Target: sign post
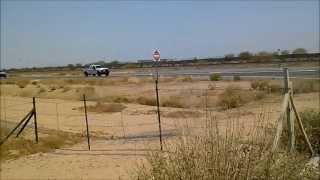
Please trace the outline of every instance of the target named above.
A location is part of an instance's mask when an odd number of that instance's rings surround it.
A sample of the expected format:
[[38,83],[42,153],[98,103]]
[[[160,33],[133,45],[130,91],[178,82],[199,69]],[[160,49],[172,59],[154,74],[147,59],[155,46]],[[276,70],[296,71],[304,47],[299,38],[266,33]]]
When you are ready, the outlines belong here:
[[158,64],[160,60],[160,54],[158,50],[155,50],[153,54],[153,58],[155,62],[155,69],[156,73],[155,82],[156,95],[157,107],[158,120],[159,126],[159,130],[160,146],[161,150],[163,150],[162,139],[162,134],[161,123],[159,102],[158,85],[158,80],[159,76],[158,69]]

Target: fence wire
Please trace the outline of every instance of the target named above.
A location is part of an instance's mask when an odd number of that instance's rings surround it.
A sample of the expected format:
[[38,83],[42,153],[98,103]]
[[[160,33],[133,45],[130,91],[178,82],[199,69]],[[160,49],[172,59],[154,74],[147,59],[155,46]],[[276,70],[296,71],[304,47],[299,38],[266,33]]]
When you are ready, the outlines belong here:
[[[255,119],[259,119],[262,116],[267,116],[266,120],[275,119],[278,113],[277,108],[273,105],[276,103],[280,104],[280,102],[270,101],[261,101],[260,106],[252,110],[231,110],[226,113],[219,111],[216,105],[216,98],[213,93],[222,89],[218,87],[212,87],[209,89],[203,89],[197,88],[185,89],[163,88],[159,90],[160,102],[160,115],[163,135],[165,139],[188,132],[191,136],[195,132],[204,132],[211,122],[213,118],[218,127],[222,127],[226,125],[230,119],[238,123],[239,129],[244,123],[249,132],[255,125]],[[100,113],[93,110],[98,103],[107,104],[114,104],[109,102],[104,102],[102,98],[87,94],[88,121],[89,131],[92,138],[116,139],[149,138],[157,139],[159,135],[159,127],[156,108],[155,104],[144,105],[139,102],[119,102],[126,107],[120,110],[114,110],[114,112],[103,112],[103,107]],[[65,100],[36,98],[37,119],[39,132],[39,136],[50,131],[62,131],[76,133],[82,136],[86,136],[86,126],[83,100]],[[32,98],[25,98],[1,97],[1,126],[9,129],[15,126],[32,108]],[[33,123],[29,123],[26,130],[31,132],[34,127]],[[133,95],[124,95],[122,98],[130,99]],[[154,99],[155,95],[148,97]]]

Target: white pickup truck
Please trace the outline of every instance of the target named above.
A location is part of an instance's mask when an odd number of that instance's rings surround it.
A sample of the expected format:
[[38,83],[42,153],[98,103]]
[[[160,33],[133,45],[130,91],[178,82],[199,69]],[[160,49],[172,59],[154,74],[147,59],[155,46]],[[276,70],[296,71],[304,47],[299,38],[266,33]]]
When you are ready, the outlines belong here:
[[108,76],[110,72],[108,68],[104,68],[99,65],[98,65],[93,64],[89,66],[89,68],[84,69],[84,75],[87,76],[91,75],[96,76],[96,75],[100,76],[104,74],[106,76]]

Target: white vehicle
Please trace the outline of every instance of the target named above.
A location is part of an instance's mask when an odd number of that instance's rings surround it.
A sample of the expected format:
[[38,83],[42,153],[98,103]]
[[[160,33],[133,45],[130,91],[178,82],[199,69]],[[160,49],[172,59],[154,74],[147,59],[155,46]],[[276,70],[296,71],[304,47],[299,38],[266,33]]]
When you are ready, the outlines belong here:
[[7,78],[7,73],[4,71],[0,70],[0,77]]
[[109,70],[108,68],[104,68],[99,65],[97,65],[93,64],[88,67],[90,68],[84,69],[84,75],[87,76],[91,75],[95,76],[97,76],[95,75],[100,76],[104,74],[106,76],[108,76],[110,71]]

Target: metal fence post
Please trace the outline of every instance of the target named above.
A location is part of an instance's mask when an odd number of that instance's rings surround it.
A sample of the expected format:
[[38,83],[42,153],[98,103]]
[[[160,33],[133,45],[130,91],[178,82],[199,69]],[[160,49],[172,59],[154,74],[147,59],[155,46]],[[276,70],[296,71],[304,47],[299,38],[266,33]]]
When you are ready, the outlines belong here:
[[33,112],[34,120],[35,134],[36,143],[38,143],[38,136],[37,121],[37,115],[36,106],[35,97],[33,97]]
[[86,126],[87,136],[88,148],[90,151],[90,137],[88,124],[87,113],[86,99],[85,94],[83,94],[83,98],[84,104],[85,116]]

